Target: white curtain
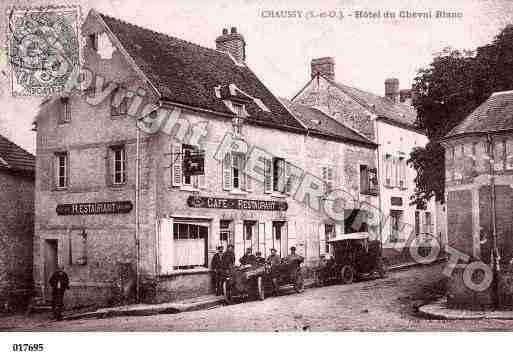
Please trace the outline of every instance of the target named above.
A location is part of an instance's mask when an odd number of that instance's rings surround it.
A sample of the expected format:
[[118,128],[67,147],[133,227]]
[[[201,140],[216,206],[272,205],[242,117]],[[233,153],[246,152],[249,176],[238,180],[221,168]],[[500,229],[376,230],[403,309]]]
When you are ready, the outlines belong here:
[[174,241],[175,249],[174,266],[201,266],[205,264],[205,244],[206,238],[200,238],[198,239],[179,239]]

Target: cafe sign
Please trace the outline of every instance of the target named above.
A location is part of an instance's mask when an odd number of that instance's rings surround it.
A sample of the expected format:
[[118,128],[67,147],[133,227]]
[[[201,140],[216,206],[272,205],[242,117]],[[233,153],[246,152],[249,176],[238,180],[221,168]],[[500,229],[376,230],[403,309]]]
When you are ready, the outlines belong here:
[[250,200],[244,199],[222,198],[194,196],[189,196],[187,203],[189,207],[199,208],[220,209],[250,210],[269,211],[285,211],[289,208],[287,202],[283,201]]
[[128,213],[132,210],[133,206],[131,201],[118,201],[116,202],[105,202],[83,203],[65,204],[61,204],[57,205],[56,209],[57,215],[89,215],[112,214],[117,214]]

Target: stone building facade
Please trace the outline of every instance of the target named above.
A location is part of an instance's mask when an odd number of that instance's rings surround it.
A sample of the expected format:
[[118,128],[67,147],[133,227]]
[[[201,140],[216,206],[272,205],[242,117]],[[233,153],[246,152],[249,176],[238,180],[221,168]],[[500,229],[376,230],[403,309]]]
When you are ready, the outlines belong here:
[[498,304],[511,306],[513,295],[511,290],[513,254],[513,246],[511,239],[513,232],[512,212],[513,208],[513,124],[511,120],[511,112],[513,108],[513,91],[494,93],[472,113],[453,129],[449,133],[442,142],[445,150],[447,221],[448,229],[449,246],[458,252],[453,254],[454,260],[448,292],[448,301],[451,306],[462,306],[482,308],[495,304],[493,282],[480,288],[477,284],[485,278],[482,273],[475,278],[476,285],[465,283],[464,278],[465,270],[470,263],[482,262],[489,266],[488,274],[491,275],[494,231],[492,219],[492,196],[495,197],[495,226],[498,254],[499,276],[497,280],[499,289]]
[[312,59],[311,66],[311,79],[293,99],[293,102],[318,108],[329,114],[339,122],[355,130],[378,144],[378,179],[380,187],[378,202],[382,218],[381,233],[385,255],[390,264],[412,260],[409,247],[416,246],[417,239],[436,238],[441,244],[446,242],[445,224],[444,216],[440,216],[434,200],[429,201],[425,209],[410,205],[410,198],[415,190],[415,170],[406,164],[413,148],[425,146],[428,141],[426,135],[415,127],[416,113],[411,104],[411,91],[399,91],[399,80],[388,78],[385,82],[385,97],[379,96],[335,81],[335,62],[333,58]]
[[[345,209],[359,209],[360,200],[376,205],[376,197],[359,188],[367,172],[360,170],[376,168],[376,144],[317,110],[292,108],[274,96],[247,67],[237,53],[227,53],[202,47],[103,15],[92,10],[81,28],[86,39],[84,73],[92,74],[100,89],[108,89],[108,84],[117,84],[102,98],[102,91],[83,84],[79,88],[49,99],[43,104],[37,118],[36,232],[34,242],[34,268],[36,288],[48,299],[48,277],[54,265],[63,264],[72,283],[67,300],[68,305],[108,304],[129,296],[134,287],[134,273],[140,272],[142,301],[159,302],[202,295],[212,291],[209,265],[216,246],[234,244],[237,259],[248,246],[266,256],[275,247],[283,257],[293,245],[306,257],[307,265],[313,265],[326,249],[326,239],[344,231],[344,226],[327,215],[325,198],[328,190],[344,185],[350,197],[357,197]],[[136,215],[136,172],[140,177],[138,219]],[[132,107],[157,109],[150,113],[143,110],[136,115],[130,115]],[[140,128],[139,169],[137,173],[137,128]],[[238,45],[245,47],[237,33],[231,32]],[[133,95],[118,98],[119,90]],[[193,172],[193,166],[203,167],[203,171]]]
[[12,309],[25,304],[30,296],[32,287],[32,252],[34,209],[34,171],[35,161],[34,156],[0,135],[0,201],[1,205],[0,210],[0,299],[1,309]]

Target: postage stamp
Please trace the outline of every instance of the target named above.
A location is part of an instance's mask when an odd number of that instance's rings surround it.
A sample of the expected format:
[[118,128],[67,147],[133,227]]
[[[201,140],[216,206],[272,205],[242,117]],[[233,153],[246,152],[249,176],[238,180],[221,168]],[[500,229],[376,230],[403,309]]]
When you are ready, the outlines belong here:
[[79,65],[79,34],[78,30],[79,14],[79,7],[53,7],[49,8],[18,9],[14,8],[8,9],[7,16],[7,51],[11,67],[12,96],[38,96],[42,97],[62,91],[66,82],[71,74]]

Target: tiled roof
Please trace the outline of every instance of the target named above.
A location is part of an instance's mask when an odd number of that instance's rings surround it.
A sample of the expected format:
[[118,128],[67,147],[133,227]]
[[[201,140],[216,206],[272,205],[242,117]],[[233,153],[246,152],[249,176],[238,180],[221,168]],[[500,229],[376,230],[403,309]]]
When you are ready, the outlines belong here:
[[28,172],[35,172],[35,157],[31,154],[9,140],[1,135],[0,136],[0,169],[7,170],[19,171]]
[[507,91],[503,92],[498,92],[494,93],[461,122],[452,129],[446,136],[446,138],[465,134],[502,131],[507,130],[513,130],[513,91]]
[[331,136],[343,140],[355,141],[367,145],[374,146],[375,143],[346,126],[345,126],[318,109],[292,102],[286,99],[280,98],[282,102],[301,123],[308,128],[311,132],[327,136]]
[[[98,13],[110,30],[116,37],[141,70],[160,93],[164,100],[227,114],[232,115],[221,99],[216,96],[215,87],[233,84],[239,89],[256,99],[246,105],[246,109],[250,116],[249,122],[253,121],[265,125],[270,125],[300,130],[304,129],[246,65],[236,64],[228,54],[212,49],[203,47],[171,36],[150,30]],[[264,106],[258,106],[258,100],[262,101]]]
[[411,106],[400,103],[395,103],[387,98],[333,81],[327,80],[334,86],[338,88],[370,111],[381,117],[388,119],[390,121],[395,122],[401,125],[410,126],[414,126],[417,114],[415,109]]

